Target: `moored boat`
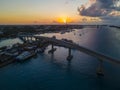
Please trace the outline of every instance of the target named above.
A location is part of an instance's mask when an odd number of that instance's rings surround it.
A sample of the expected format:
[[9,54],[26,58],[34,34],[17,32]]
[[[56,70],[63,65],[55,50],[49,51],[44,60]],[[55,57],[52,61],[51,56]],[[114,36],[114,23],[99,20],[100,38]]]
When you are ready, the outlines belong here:
[[18,61],[23,61],[28,59],[36,55],[37,54],[33,51],[24,51],[24,52],[17,56],[16,59]]
[[15,59],[11,56],[6,54],[7,53],[4,53],[0,54],[0,67],[2,67],[13,62],[14,60]]
[[55,52],[57,48],[54,48],[50,50],[49,49],[48,53],[54,53]]

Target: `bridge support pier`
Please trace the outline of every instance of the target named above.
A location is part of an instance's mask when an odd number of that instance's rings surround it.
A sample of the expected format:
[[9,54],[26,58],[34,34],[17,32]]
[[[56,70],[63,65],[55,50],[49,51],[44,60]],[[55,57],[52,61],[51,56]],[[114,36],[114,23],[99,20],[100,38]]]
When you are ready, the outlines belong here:
[[56,51],[56,47],[55,49],[53,43],[51,46],[51,50],[48,51],[48,53],[52,53],[52,54]]
[[72,60],[73,56],[72,54],[71,56],[71,48],[69,48],[68,51],[68,55],[67,60],[70,61]]
[[101,60],[99,59],[100,62],[97,70],[97,75],[100,76],[104,76],[103,67],[103,60]]

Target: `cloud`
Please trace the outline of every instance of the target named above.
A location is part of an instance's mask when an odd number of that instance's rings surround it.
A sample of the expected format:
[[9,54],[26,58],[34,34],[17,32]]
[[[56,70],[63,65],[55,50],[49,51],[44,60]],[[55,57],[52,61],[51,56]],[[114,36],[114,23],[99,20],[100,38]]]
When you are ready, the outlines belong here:
[[79,14],[83,16],[86,16],[97,17],[110,15],[110,13],[114,11],[119,12],[120,10],[120,0],[89,0],[87,4],[81,5],[78,9]]
[[102,23],[118,24],[120,23],[120,0],[89,0],[86,4],[82,5],[79,7],[78,6],[78,11],[80,16],[86,16],[96,18],[94,17],[99,17],[100,18]]
[[104,16],[102,17],[101,18],[103,23],[108,23],[114,25],[119,25],[120,23],[120,17],[118,16]]

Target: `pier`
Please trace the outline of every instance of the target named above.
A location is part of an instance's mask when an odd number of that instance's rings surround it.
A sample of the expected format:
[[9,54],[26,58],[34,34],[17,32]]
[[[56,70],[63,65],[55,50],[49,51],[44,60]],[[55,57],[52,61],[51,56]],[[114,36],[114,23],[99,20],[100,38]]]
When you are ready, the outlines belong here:
[[73,56],[72,54],[71,56],[71,48],[69,48],[68,51],[68,55],[67,60],[70,61],[72,60]]

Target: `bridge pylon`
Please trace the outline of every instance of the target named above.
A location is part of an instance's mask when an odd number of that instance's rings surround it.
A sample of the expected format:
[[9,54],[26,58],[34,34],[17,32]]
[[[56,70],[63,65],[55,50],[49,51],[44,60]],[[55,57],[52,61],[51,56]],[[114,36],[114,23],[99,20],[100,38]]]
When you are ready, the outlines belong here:
[[104,76],[103,65],[103,60],[99,59],[99,66],[98,64],[97,72],[96,72],[98,76]]
[[73,56],[71,53],[71,48],[69,48],[68,51],[68,55],[67,60],[70,61],[72,60]]
[[53,44],[51,44],[51,50],[50,50],[47,52],[52,54],[56,51],[56,47],[55,49]]

